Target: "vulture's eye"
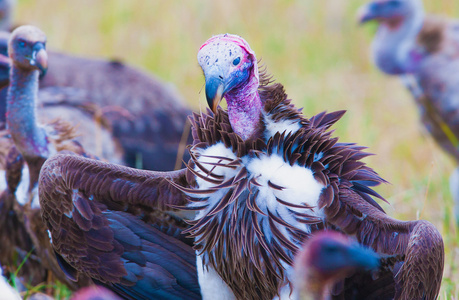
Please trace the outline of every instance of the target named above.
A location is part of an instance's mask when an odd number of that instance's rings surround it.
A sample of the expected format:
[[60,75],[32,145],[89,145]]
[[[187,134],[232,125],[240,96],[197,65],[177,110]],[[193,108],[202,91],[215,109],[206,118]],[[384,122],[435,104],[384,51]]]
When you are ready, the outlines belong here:
[[238,57],[237,58],[233,60],[233,65],[236,66],[240,63],[241,59],[242,58]]
[[26,42],[24,41],[19,41],[19,45],[22,49],[23,48],[26,46]]

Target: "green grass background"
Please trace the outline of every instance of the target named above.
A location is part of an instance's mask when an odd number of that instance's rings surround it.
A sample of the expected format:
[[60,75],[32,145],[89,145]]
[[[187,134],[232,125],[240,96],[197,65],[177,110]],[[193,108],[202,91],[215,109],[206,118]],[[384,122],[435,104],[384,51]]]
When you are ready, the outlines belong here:
[[[304,112],[308,117],[324,110],[330,111],[344,109],[349,111],[336,126],[336,135],[346,142],[355,142],[369,147],[369,151],[378,154],[367,159],[367,163],[391,183],[377,189],[392,205],[383,205],[389,215],[405,220],[425,219],[436,225],[444,236],[446,257],[441,299],[459,299],[459,233],[452,217],[453,204],[448,185],[448,179],[455,163],[441,151],[420,125],[414,102],[397,78],[390,78],[380,73],[371,63],[369,47],[376,29],[376,25],[361,27],[357,25],[355,13],[364,0],[257,0],[181,0],[19,0],[15,16],[16,24],[34,24],[48,34],[48,48],[86,56],[116,58],[148,71],[175,85],[189,105],[198,110],[207,107],[203,89],[204,79],[195,57],[200,45],[213,35],[227,32],[243,36],[277,80],[285,85],[287,92],[297,106],[304,107]],[[449,0],[424,0],[427,12],[459,17],[459,1]]]

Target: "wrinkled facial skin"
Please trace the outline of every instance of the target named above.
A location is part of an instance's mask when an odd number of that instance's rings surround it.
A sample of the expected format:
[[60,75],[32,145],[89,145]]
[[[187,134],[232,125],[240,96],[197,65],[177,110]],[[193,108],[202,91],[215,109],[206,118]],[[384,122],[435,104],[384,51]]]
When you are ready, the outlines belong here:
[[231,39],[232,35],[222,35],[221,38],[215,38],[210,42],[203,45],[198,53],[198,61],[204,73],[206,80],[206,96],[210,107],[215,111],[223,96],[247,81],[250,77],[254,66],[252,55],[242,48]]

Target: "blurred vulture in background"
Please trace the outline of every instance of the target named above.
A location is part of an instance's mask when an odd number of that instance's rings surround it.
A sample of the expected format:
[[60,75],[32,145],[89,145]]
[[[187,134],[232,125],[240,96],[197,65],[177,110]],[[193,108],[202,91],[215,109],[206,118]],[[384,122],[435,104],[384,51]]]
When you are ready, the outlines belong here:
[[[46,48],[46,36],[38,28],[31,26],[20,26],[11,34],[8,44],[9,57],[11,61],[11,70],[7,98],[6,119],[7,129],[3,131],[0,140],[0,156],[3,160],[6,178],[6,188],[0,197],[0,214],[1,218],[0,231],[2,242],[0,254],[0,261],[10,274],[15,272],[23,259],[26,263],[18,275],[24,284],[37,284],[47,279],[45,270],[50,270],[59,279],[73,289],[90,284],[92,280],[81,275],[73,278],[65,275],[62,270],[66,268],[54,253],[48,233],[42,222],[37,192],[38,175],[45,160],[54,153],[65,150],[87,157],[94,157],[89,153],[98,153],[98,144],[102,149],[103,158],[118,164],[122,158],[110,130],[99,128],[96,120],[90,115],[86,114],[76,105],[46,105],[51,98],[50,96],[41,101],[44,106],[37,111],[36,104],[45,92],[50,92],[54,98],[58,93],[47,89],[38,94],[38,85],[39,73],[46,74],[48,63]],[[174,236],[170,246],[164,250],[178,256],[181,252],[180,245],[181,241]],[[169,263],[165,270],[173,268],[178,272],[177,265],[183,266],[188,263],[177,257],[175,265]],[[77,128],[65,121],[76,119],[83,123]],[[197,287],[196,271],[189,281]],[[152,273],[145,277],[153,282],[158,275]],[[135,227],[141,232],[146,230],[147,224]],[[152,256],[148,262],[159,257],[157,251]],[[127,217],[119,216],[122,222],[130,219]],[[158,297],[167,297],[168,293],[162,292]],[[131,226],[136,223],[136,217],[132,217]],[[180,231],[176,229],[172,234],[179,235]],[[180,275],[188,280],[186,272]],[[146,242],[150,241],[152,237],[146,236]],[[194,258],[193,252],[189,249],[191,258]],[[152,247],[152,241],[145,248]],[[78,137],[77,130],[82,130]],[[191,263],[191,270],[196,267]],[[186,295],[191,295],[188,289]],[[62,88],[56,88],[60,92]]]
[[[120,162],[120,155],[113,151],[116,146],[110,133],[97,131],[94,119],[85,115],[74,109],[62,108],[55,113],[60,117],[77,118],[84,123],[85,134],[80,137],[80,142],[75,139],[76,135],[75,128],[62,119],[55,119],[45,123],[46,115],[38,120],[36,105],[37,101],[39,72],[46,72],[47,67],[46,38],[45,34],[34,26],[20,26],[11,35],[8,48],[11,62],[10,82],[7,97],[7,112],[6,117],[7,129],[2,132],[0,157],[3,159],[5,172],[2,184],[5,189],[0,196],[0,213],[3,217],[0,225],[2,244],[0,255],[0,262],[11,273],[15,272],[22,261],[26,262],[19,274],[24,284],[36,284],[44,281],[46,270],[52,270],[55,275],[74,289],[78,286],[65,277],[53,253],[48,233],[41,220],[37,186],[40,169],[46,159],[54,153],[64,150],[87,156],[86,151],[95,151],[94,141],[98,140],[112,153],[105,158],[115,162]],[[52,109],[46,113],[52,115]]]
[[[427,221],[399,221],[387,216],[374,197],[385,200],[371,188],[385,181],[360,160],[370,154],[355,144],[339,142],[328,129],[342,117],[345,112],[321,113],[307,120],[289,101],[281,83],[273,83],[270,76],[259,71],[255,54],[245,40],[238,36],[227,34],[212,37],[199,49],[198,60],[205,77],[205,92],[211,111],[193,115],[192,122],[193,143],[187,168],[171,172],[158,172],[139,170],[98,161],[76,155],[59,154],[47,160],[42,169],[39,182],[39,196],[43,219],[51,234],[53,248],[65,262],[65,272],[71,276],[78,274],[88,276],[124,297],[133,298],[163,289],[170,291],[169,280],[161,287],[148,285],[144,266],[148,256],[141,248],[154,241],[158,246],[171,244],[174,230],[165,231],[169,237],[147,241],[138,221],[133,221],[132,214],[143,210],[145,216],[151,211],[162,212],[172,220],[188,219],[183,234],[194,239],[196,269],[184,264],[180,273],[161,273],[180,283],[182,288],[192,289],[178,274],[197,272],[201,294],[204,299],[274,299],[288,297],[294,289],[293,259],[303,243],[315,232],[326,229],[338,230],[356,239],[361,245],[371,248],[381,256],[381,267],[373,274],[358,272],[336,284],[332,294],[350,299],[434,299],[439,292],[444,262],[444,245],[438,230]],[[163,265],[174,264],[177,258],[160,251],[162,262],[160,266],[151,265],[150,273],[163,269]],[[218,106],[224,96],[228,105],[227,112]],[[192,247],[187,244],[180,244],[189,253]]]
[[[361,8],[359,14],[359,18],[362,23],[374,20],[380,23],[372,45],[373,59],[380,70],[390,75],[402,75],[405,84],[411,92],[418,107],[421,117],[421,121],[437,143],[459,163],[459,75],[459,22],[429,15],[425,16],[421,0],[381,0],[371,2]],[[459,223],[459,167],[452,174],[450,181],[451,190],[456,203],[455,208],[456,217]]]
[[[77,284],[62,274],[53,253],[46,230],[41,221],[37,198],[33,202],[40,166],[50,153],[66,149],[81,154],[89,153],[113,162],[144,168],[153,168],[159,170],[170,170],[181,165],[183,152],[190,134],[186,126],[186,118],[190,111],[183,103],[174,88],[149,75],[118,62],[80,58],[52,52],[46,60],[52,71],[46,73],[46,68],[42,67],[40,90],[37,95],[30,86],[28,92],[32,97],[30,107],[37,106],[37,115],[30,110],[19,118],[15,129],[10,123],[7,130],[0,132],[0,162],[5,172],[6,181],[1,186],[4,190],[0,197],[0,235],[2,242],[0,246],[0,260],[10,274],[16,272],[19,264],[25,262],[18,275],[23,283],[34,285],[46,280],[46,269],[50,269],[72,289],[89,283],[81,277]],[[36,122],[52,124],[51,135],[46,136],[49,142],[56,142],[52,150],[41,148],[31,155],[26,155],[15,146],[10,135],[11,131],[18,133],[22,126]],[[6,124],[7,95],[11,62],[8,53],[9,32],[3,31],[0,35],[0,87],[5,87],[0,90],[0,122],[3,129]],[[11,29],[11,10],[15,1],[0,1],[0,18],[3,30]],[[26,128],[21,132],[31,134],[19,140],[33,143],[37,133],[43,137],[41,130],[34,132]]]
[[[187,117],[191,112],[172,85],[164,83],[152,75],[126,65],[119,61],[86,58],[48,51],[49,72],[40,76],[40,94],[38,106],[46,108],[40,112],[40,116],[53,108],[56,112],[61,108],[71,107],[73,111],[79,110],[81,114],[85,114],[98,121],[99,126],[111,131],[113,138],[121,147],[123,164],[134,167],[158,170],[169,170],[180,168],[183,160],[188,160],[187,156],[183,157],[186,145],[192,142]],[[0,88],[8,85],[9,63],[7,57],[7,42],[10,35],[6,32],[1,32],[0,38],[0,62]],[[0,19],[4,23],[3,30],[11,28],[11,17],[14,0],[0,0]],[[0,90],[0,124],[5,121],[7,87]],[[62,117],[74,125],[85,126],[78,118]],[[97,154],[103,157],[101,141],[99,141]],[[84,127],[79,132],[87,132]]]

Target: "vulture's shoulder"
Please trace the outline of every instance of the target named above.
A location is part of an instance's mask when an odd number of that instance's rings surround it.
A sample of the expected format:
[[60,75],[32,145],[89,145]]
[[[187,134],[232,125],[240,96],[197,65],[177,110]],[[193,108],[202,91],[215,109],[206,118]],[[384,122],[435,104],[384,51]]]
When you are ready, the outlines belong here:
[[417,37],[417,44],[423,48],[427,53],[432,54],[442,53],[455,55],[455,54],[459,53],[459,21],[446,18],[434,15],[428,15],[424,20],[422,28]]

